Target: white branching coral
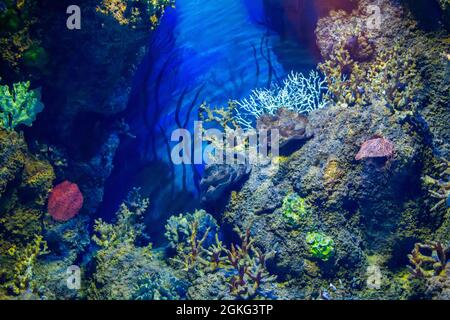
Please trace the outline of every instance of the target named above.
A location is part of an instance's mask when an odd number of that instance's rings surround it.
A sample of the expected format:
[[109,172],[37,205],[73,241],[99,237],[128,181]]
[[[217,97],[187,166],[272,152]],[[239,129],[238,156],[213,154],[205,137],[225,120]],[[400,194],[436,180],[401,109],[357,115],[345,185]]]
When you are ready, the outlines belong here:
[[269,114],[274,115],[279,108],[284,108],[304,114],[317,109],[323,108],[326,104],[324,97],[328,94],[327,82],[325,77],[314,70],[310,72],[308,79],[303,74],[293,72],[284,80],[281,86],[276,85],[269,89],[259,89],[253,90],[249,98],[240,101],[236,101],[235,119],[239,126],[244,129],[249,129],[254,128],[255,122],[258,118],[264,114]]

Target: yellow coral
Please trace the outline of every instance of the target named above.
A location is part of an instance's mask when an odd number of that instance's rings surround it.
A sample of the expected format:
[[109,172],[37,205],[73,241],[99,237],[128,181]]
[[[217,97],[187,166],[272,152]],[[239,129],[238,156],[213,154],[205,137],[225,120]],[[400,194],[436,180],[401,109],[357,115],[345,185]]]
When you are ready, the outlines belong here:
[[47,162],[38,160],[31,158],[25,162],[25,166],[23,174],[23,180],[22,184],[27,187],[31,188],[37,191],[37,196],[36,203],[39,205],[44,205],[48,194],[52,187],[53,181],[55,178],[55,174],[52,166]]
[[100,13],[111,16],[121,25],[130,25],[132,28],[136,28],[139,24],[146,23],[145,19],[147,19],[150,24],[150,28],[152,29],[158,25],[161,17],[164,13],[167,6],[174,6],[173,0],[150,0],[144,1],[145,9],[144,9],[134,0],[102,0],[101,4],[95,9]]
[[33,274],[33,269],[37,259],[40,256],[48,253],[48,249],[46,241],[43,240],[42,236],[35,236],[34,241],[28,244],[24,249],[16,254],[17,258],[13,270],[13,276],[11,280],[8,284],[10,288],[15,294],[19,294],[23,291],[28,289],[32,289],[33,283],[32,284]]

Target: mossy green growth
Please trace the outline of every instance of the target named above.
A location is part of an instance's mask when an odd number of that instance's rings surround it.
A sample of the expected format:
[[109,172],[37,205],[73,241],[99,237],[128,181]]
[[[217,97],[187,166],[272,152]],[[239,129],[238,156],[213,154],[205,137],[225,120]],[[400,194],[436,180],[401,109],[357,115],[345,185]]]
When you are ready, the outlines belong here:
[[322,233],[318,232],[309,232],[306,236],[306,241],[309,246],[310,250],[310,254],[314,257],[322,260],[323,261],[328,261],[330,257],[334,254],[334,240],[330,237]]
[[305,218],[308,212],[306,203],[305,199],[301,197],[295,193],[290,193],[284,198],[282,208],[282,212],[283,216],[287,219],[289,223],[294,224],[298,224],[302,218]]
[[22,82],[14,83],[12,90],[6,85],[4,86],[0,86],[0,127],[8,130],[12,130],[17,126],[23,124],[27,126],[31,126],[36,117],[37,114],[42,111],[44,107],[40,100],[40,90],[29,90],[30,86],[30,81],[26,82]]
[[49,57],[47,51],[42,47],[38,45],[34,44],[29,48],[29,49],[24,52],[23,57],[23,58],[25,65],[32,67],[40,68],[45,66],[48,62],[49,61]]

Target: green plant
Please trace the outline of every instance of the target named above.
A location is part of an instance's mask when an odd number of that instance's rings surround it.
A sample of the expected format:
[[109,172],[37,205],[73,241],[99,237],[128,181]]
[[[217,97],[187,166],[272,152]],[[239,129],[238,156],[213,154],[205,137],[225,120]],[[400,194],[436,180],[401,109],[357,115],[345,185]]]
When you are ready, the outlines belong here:
[[318,232],[309,232],[306,236],[306,241],[309,246],[309,251],[312,256],[319,259],[323,261],[328,261],[330,257],[334,254],[335,249],[334,248],[334,240],[330,237],[322,233]]
[[0,127],[10,130],[12,130],[17,126],[23,124],[27,126],[31,126],[36,117],[37,114],[42,111],[44,107],[40,100],[40,90],[29,90],[30,86],[30,81],[26,82],[13,83],[12,91],[7,85],[3,86],[0,86]]
[[304,218],[307,214],[307,207],[305,199],[301,197],[295,193],[290,193],[283,199],[282,212],[283,216],[287,219],[289,223],[294,224],[298,224],[302,218]]

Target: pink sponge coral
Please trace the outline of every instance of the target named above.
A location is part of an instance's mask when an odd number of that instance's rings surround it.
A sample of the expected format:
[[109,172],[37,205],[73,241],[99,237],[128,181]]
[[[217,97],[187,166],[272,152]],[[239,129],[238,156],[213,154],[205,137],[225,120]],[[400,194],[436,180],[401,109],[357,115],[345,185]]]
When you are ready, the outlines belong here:
[[54,187],[50,195],[48,203],[48,212],[55,220],[60,221],[66,221],[72,218],[77,215],[83,204],[83,196],[79,189],[77,185],[68,181],[65,181],[60,184]]
[[389,140],[382,137],[373,137],[373,138],[363,143],[360,149],[355,158],[356,160],[360,160],[366,158],[392,158],[394,151],[394,144]]

